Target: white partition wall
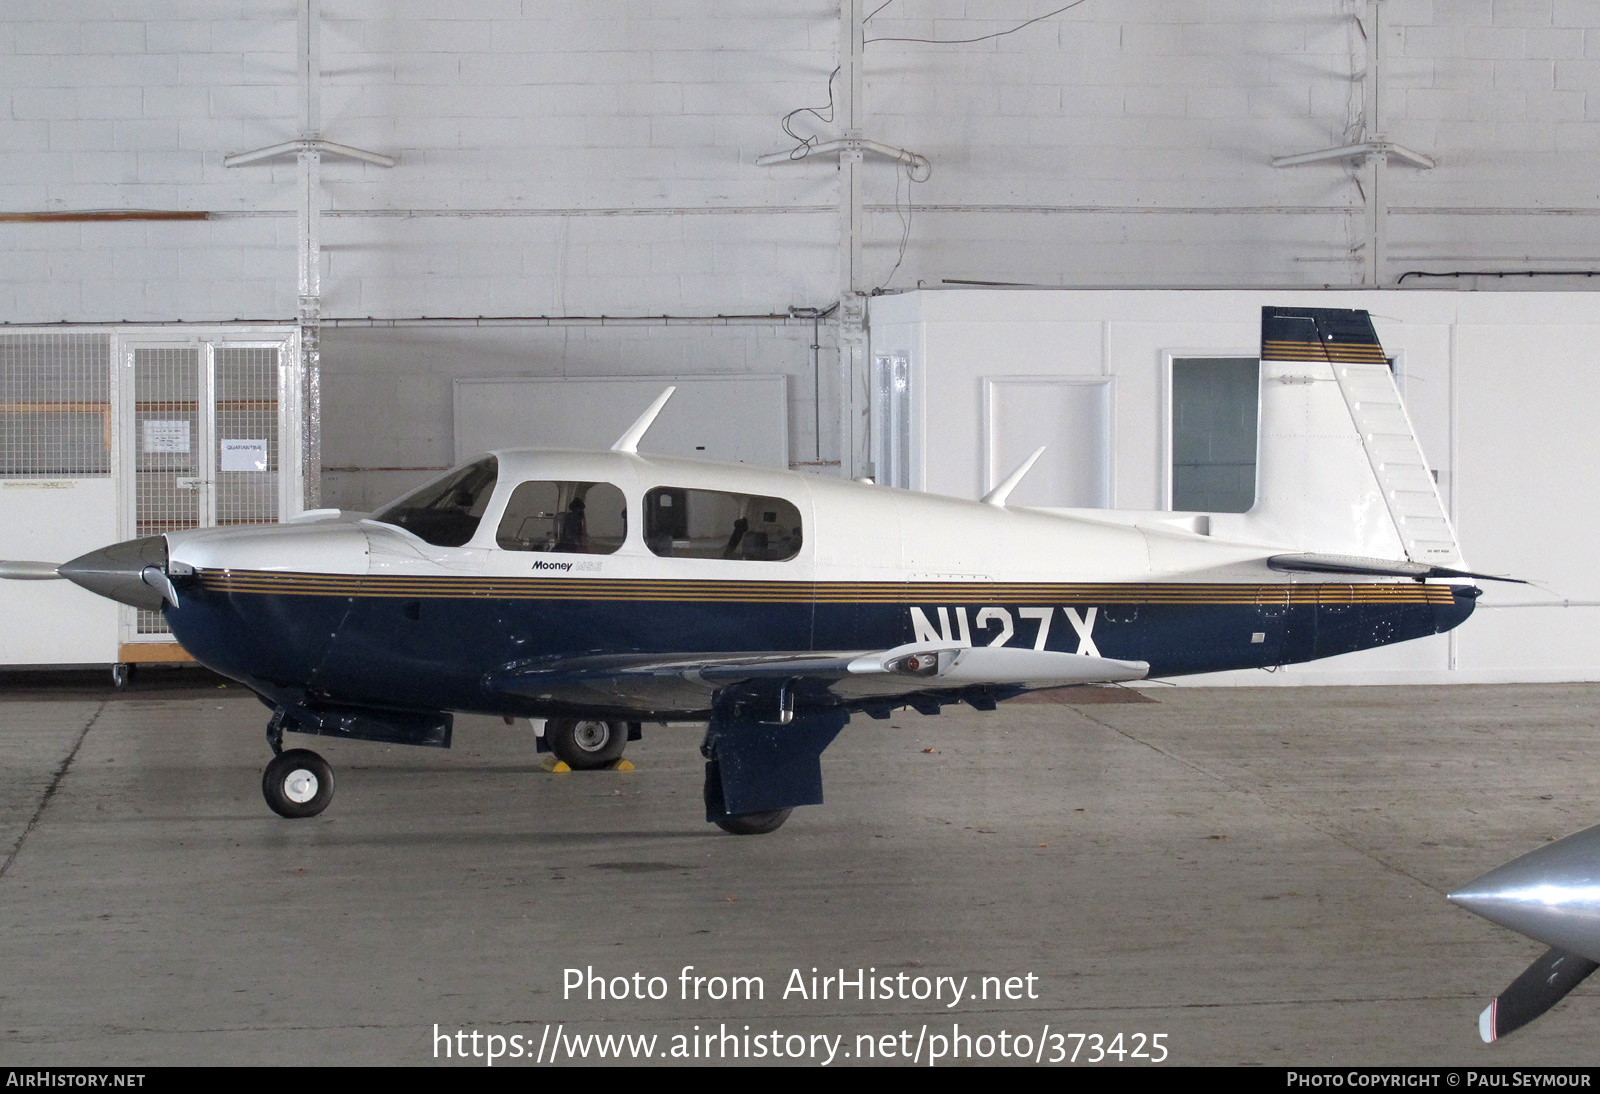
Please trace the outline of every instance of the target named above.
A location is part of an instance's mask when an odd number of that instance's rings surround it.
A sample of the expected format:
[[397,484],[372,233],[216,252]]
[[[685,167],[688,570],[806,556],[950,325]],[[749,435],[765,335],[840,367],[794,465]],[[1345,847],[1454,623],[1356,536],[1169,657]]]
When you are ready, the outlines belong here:
[[459,379],[454,384],[455,462],[461,462],[481,452],[502,448],[531,447],[595,450],[608,448],[669,385],[677,389],[640,445],[643,452],[788,469],[788,378],[782,375],[704,375],[666,378],[631,376],[596,378],[501,377]]
[[[1370,683],[1600,680],[1600,575],[1590,561],[1591,547],[1600,537],[1600,436],[1593,426],[1600,390],[1600,299],[1587,293],[1473,293],[1416,291],[1130,291],[930,290],[875,297],[870,306],[872,355],[906,358],[907,484],[936,493],[977,498],[1011,468],[999,466],[1024,445],[1007,440],[1009,395],[1030,380],[1040,393],[1098,378],[1112,394],[1104,437],[1090,444],[1081,425],[1064,425],[1054,443],[1079,476],[1105,474],[1111,508],[1168,509],[1172,487],[1171,372],[1174,358],[1256,356],[1263,305],[1364,308],[1370,311],[1472,568],[1537,581],[1534,586],[1487,583],[1476,615],[1451,635],[1280,670],[1208,676],[1206,683]],[[876,427],[888,412],[877,390],[870,418]],[[1050,400],[1041,398],[1028,415],[1045,419]]]

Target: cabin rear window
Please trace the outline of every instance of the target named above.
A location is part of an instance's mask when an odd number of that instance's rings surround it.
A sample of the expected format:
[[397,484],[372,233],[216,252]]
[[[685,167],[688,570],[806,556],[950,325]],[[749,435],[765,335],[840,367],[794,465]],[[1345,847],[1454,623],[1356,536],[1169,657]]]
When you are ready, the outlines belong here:
[[497,480],[498,465],[495,457],[489,456],[467,465],[451,470],[375,512],[370,519],[399,526],[435,546],[455,547],[465,545],[476,532]]
[[795,558],[802,544],[801,516],[796,506],[783,498],[664,486],[651,489],[646,495],[645,534],[647,547],[658,556],[779,561]]
[[622,492],[609,482],[535,481],[522,482],[515,488],[497,528],[496,541],[501,548],[515,551],[608,554],[615,552],[626,538],[626,504]]

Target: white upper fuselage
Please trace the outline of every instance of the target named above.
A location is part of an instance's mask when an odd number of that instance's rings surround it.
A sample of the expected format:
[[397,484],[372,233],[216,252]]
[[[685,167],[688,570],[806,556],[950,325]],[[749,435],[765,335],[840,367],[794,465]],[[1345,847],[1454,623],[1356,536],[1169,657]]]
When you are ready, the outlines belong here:
[[[369,520],[324,519],[280,526],[201,530],[168,534],[173,562],[198,568],[348,574],[480,573],[488,577],[518,576],[708,580],[949,582],[954,581],[1218,581],[1299,582],[1319,579],[1270,571],[1263,560],[1281,547],[1222,541],[1192,532],[993,505],[784,471],[655,456],[523,449],[497,452],[498,478],[475,533],[462,546],[436,546],[395,525]],[[800,513],[802,532],[795,557],[780,561],[711,557],[662,557],[647,546],[642,514],[646,492],[659,488],[723,491],[785,499]],[[529,481],[610,483],[623,493],[629,515],[626,538],[613,553],[505,550],[497,542],[497,528],[515,487]]]

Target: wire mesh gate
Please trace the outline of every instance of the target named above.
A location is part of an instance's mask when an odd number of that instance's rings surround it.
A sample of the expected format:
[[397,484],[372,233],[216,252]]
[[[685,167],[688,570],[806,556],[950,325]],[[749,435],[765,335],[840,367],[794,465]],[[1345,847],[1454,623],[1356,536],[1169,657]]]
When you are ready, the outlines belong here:
[[[293,427],[294,359],[285,343],[246,343],[208,340],[182,345],[128,343],[124,361],[131,374],[131,428],[123,442],[132,476],[132,536],[154,535],[188,528],[273,523],[298,507],[298,461],[291,459],[288,471],[296,489],[287,497],[281,455],[286,420]],[[159,612],[128,610],[124,622],[124,642],[148,641],[169,632]]]
[[[297,334],[292,327],[185,328],[92,327],[0,330],[0,557],[67,559],[119,540],[201,526],[270,523],[301,511],[304,493],[301,447],[303,406]],[[180,658],[159,614],[120,609],[59,583],[8,583],[0,592],[0,664],[57,664]]]

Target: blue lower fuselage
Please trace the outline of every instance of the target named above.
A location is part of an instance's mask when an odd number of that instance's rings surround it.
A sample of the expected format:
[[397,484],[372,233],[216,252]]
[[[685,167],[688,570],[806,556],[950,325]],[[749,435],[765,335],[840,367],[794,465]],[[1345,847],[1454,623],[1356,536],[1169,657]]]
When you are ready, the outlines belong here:
[[1422,583],[1043,583],[751,582],[546,578],[508,579],[430,577],[390,578],[269,572],[201,571],[181,582],[180,606],[164,609],[173,634],[199,661],[268,695],[297,693],[351,705],[537,716],[568,713],[693,716],[705,711],[641,709],[610,704],[601,696],[582,711],[494,691],[487,680],[507,668],[602,654],[688,654],[882,650],[917,641],[1014,646],[1150,663],[1150,677],[1286,665],[1449,631],[1470,616],[1478,590],[1471,586]]

